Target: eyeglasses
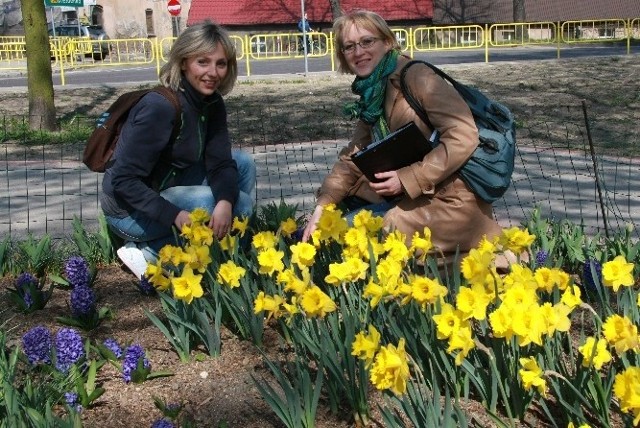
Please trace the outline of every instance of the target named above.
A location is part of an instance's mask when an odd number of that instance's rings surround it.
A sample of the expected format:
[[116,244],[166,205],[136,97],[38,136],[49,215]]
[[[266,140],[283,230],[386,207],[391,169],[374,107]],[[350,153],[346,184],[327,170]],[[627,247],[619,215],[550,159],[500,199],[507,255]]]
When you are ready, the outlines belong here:
[[373,47],[374,43],[380,39],[376,37],[366,37],[355,43],[350,43],[345,45],[341,47],[341,52],[344,54],[352,54],[356,51],[356,46],[360,46],[363,50],[367,50]]

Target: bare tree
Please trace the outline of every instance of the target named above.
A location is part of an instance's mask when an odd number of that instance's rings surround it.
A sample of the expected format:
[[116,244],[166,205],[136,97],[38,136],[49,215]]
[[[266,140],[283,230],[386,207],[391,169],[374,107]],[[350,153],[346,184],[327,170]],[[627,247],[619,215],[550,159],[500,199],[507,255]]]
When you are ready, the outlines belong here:
[[513,18],[514,22],[525,22],[526,20],[525,5],[525,0],[513,0]]
[[43,0],[20,0],[25,34],[27,69],[27,77],[29,108],[29,127],[34,130],[56,130],[56,114],[54,102],[54,95],[50,55],[49,38],[47,28],[45,8]]
[[330,1],[332,12],[334,22],[335,20],[336,19],[342,15],[342,11],[341,4],[340,0],[330,0]]

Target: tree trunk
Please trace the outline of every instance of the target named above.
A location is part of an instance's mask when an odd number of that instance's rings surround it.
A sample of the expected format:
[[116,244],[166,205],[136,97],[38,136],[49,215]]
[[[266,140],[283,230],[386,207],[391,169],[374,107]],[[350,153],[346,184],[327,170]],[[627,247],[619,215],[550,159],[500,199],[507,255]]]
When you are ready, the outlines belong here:
[[27,75],[29,110],[29,125],[31,130],[41,130],[56,131],[56,114],[54,102],[54,92],[53,88],[49,41],[46,18],[45,8],[43,0],[20,0],[25,34],[27,67]]
[[342,11],[341,4],[340,0],[330,0],[330,1],[332,12],[334,22],[335,20],[336,19],[342,15]]
[[[526,22],[525,4],[525,0],[513,0],[513,21],[516,23],[522,23]],[[515,35],[516,39],[522,43],[524,43],[525,39],[525,35],[523,25],[517,25],[516,28]]]
[[513,0],[513,21],[516,22],[521,23],[526,21],[525,4],[525,0]]

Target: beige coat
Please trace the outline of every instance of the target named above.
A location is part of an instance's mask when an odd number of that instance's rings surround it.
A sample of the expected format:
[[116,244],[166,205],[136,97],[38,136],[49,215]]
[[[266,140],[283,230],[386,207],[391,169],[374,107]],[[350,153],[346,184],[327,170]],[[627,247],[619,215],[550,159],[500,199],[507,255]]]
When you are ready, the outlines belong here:
[[[485,234],[490,238],[499,234],[501,229],[494,219],[491,205],[476,196],[459,177],[456,172],[472,154],[478,143],[478,133],[469,108],[454,88],[423,64],[416,64],[409,69],[405,77],[412,94],[426,110],[431,121],[441,133],[440,144],[425,156],[423,160],[398,170],[398,175],[406,194],[394,208],[388,211],[384,218],[386,228],[395,228],[411,237],[415,231],[421,232],[426,225],[432,230],[432,243],[447,254],[458,250],[465,252],[477,245]],[[341,150],[339,159],[324,180],[318,193],[317,204],[338,203],[348,196],[356,195],[370,202],[383,201],[370,187],[367,179],[350,160],[350,155],[369,144],[371,140],[371,127],[359,120],[350,144]],[[420,119],[402,95],[399,81],[401,68],[408,62],[407,58],[400,56],[396,70],[389,76],[385,96],[385,113],[391,132],[413,120],[428,138],[432,132]]]

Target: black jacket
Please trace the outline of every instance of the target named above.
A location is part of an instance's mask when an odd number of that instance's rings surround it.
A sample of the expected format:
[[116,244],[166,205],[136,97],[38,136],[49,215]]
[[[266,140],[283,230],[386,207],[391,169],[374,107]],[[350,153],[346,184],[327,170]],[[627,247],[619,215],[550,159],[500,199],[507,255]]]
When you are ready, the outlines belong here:
[[103,191],[100,202],[105,215],[122,218],[137,211],[145,216],[170,227],[181,209],[160,196],[159,191],[181,184],[181,176],[186,168],[202,165],[216,201],[227,200],[234,206],[239,193],[237,165],[231,156],[231,145],[228,133],[226,108],[222,96],[218,92],[208,97],[203,97],[183,78],[182,83],[183,91],[178,91],[182,109],[182,123],[179,135],[174,143],[169,143],[175,119],[175,111],[171,103],[160,94],[152,92],[146,95],[133,107],[120,135],[113,158],[113,164],[105,173],[103,180]]

